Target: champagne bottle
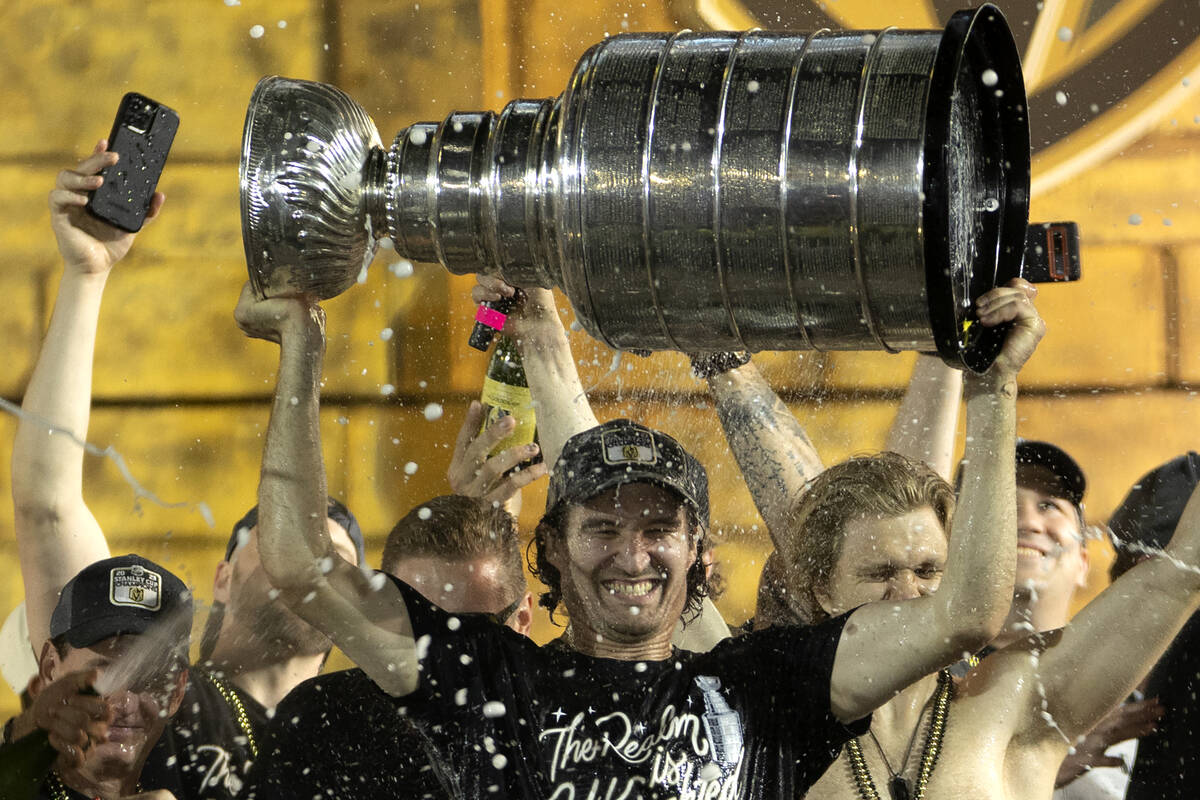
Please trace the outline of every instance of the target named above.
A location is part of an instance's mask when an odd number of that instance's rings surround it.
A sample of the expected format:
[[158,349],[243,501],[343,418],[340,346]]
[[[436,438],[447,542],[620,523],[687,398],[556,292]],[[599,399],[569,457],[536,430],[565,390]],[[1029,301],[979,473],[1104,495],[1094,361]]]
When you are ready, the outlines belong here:
[[[486,372],[481,399],[485,413],[480,432],[505,415],[514,416],[517,424],[512,433],[493,448],[492,453],[499,453],[511,447],[537,442],[536,419],[521,357],[514,343],[507,337],[501,335],[496,338],[496,344]],[[540,452],[525,464],[536,463],[541,460]]]
[[49,774],[59,753],[50,745],[48,732],[40,728],[17,740],[0,747],[0,797],[4,800],[31,800],[39,796],[39,791]]

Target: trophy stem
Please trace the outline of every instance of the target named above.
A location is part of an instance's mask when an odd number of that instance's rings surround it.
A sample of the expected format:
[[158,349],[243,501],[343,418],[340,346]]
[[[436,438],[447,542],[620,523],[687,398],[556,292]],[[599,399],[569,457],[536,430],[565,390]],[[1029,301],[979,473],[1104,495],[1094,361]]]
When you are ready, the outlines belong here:
[[[453,112],[442,123],[420,122],[398,132],[388,153],[383,175],[371,174],[371,215],[380,215],[387,222],[377,228],[389,234],[398,253],[414,260],[440,262],[456,275],[483,272],[499,274],[514,285],[551,287],[560,283],[556,252],[552,246],[553,227],[547,214],[546,184],[552,180],[554,142],[546,140],[555,107],[551,100],[517,100],[500,112]],[[369,171],[379,169],[373,159],[364,168]]]

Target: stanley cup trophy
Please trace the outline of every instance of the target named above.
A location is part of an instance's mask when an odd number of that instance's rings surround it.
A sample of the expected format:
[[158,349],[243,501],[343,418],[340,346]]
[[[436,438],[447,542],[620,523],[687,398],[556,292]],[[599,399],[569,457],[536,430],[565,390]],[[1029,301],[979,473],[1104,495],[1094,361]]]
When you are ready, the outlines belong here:
[[328,85],[269,76],[258,83],[246,114],[240,175],[243,233],[251,280],[260,296],[304,292],[328,299],[352,285],[385,236],[405,258],[439,262],[454,273],[492,272],[517,286],[561,287],[588,333],[615,348],[635,350],[936,350],[950,363],[983,371],[997,354],[1004,332],[970,324],[974,298],[1020,274],[1028,221],[1030,146],[1022,75],[1014,39],[999,9],[986,5],[955,14],[944,31],[677,33],[615,35],[586,51],[559,98],[511,101],[501,112],[455,112],[440,123],[419,122],[399,132],[386,151],[368,114],[342,91]]

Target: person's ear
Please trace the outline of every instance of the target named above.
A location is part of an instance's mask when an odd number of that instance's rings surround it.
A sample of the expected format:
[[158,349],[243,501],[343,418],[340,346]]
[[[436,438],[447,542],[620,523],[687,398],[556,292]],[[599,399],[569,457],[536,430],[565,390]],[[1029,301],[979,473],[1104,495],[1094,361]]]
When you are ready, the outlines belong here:
[[229,601],[230,591],[233,569],[231,562],[224,560],[218,563],[214,578],[213,589],[213,598],[214,602],[227,605]]
[[32,698],[36,697],[46,686],[53,682],[61,664],[61,660],[57,650],[51,641],[47,640],[44,644],[38,662],[38,672],[36,678],[31,680],[27,687]]
[[511,617],[507,624],[518,633],[525,636],[529,636],[532,627],[533,619],[533,597],[531,593],[527,591],[517,609]]
[[1087,545],[1086,538],[1081,544],[1079,549],[1080,569],[1076,581],[1076,587],[1083,590],[1087,585],[1090,569],[1090,554]]
[[547,526],[539,525],[537,532],[543,543],[545,557],[547,562],[559,572],[560,576],[564,574],[567,561],[565,535]]
[[185,667],[178,670],[175,679],[175,683],[170,696],[167,707],[167,717],[173,717],[179,709],[183,701],[187,685],[189,674],[189,669]]
[[827,591],[823,589],[814,589],[813,594],[814,598],[822,610],[831,617],[834,617],[841,613],[836,607]]

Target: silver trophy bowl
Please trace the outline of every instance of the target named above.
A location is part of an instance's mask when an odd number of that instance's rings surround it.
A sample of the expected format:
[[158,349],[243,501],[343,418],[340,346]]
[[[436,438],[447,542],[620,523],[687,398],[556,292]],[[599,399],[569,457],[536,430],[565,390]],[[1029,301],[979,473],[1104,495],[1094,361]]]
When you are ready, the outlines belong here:
[[441,123],[421,122],[399,132],[385,152],[369,117],[348,96],[331,86],[276,77],[263,78],[253,93],[245,127],[241,179],[244,240],[251,279],[260,295],[303,292],[326,298],[352,285],[385,235],[406,258],[440,262],[454,273],[496,273],[517,286],[561,287],[588,333],[616,348],[636,350],[937,350],[949,363],[985,370],[999,349],[1004,332],[971,324],[973,299],[1019,274],[1028,222],[1029,133],[1020,63],[1011,32],[997,7],[955,13],[945,30],[618,34],[587,50],[559,98],[510,102],[501,112],[453,112]]

